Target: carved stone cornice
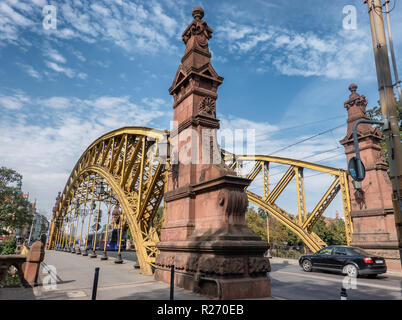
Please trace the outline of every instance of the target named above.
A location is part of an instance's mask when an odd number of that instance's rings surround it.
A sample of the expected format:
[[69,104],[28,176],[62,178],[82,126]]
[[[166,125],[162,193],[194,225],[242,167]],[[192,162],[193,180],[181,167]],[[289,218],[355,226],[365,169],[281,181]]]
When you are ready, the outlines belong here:
[[352,210],[351,213],[350,212],[352,218],[366,217],[375,216],[382,216],[389,215],[394,213],[393,208],[376,208],[376,209],[356,210]]
[[[168,202],[174,201],[182,198],[189,197],[194,198],[198,194],[209,191],[222,188],[228,187],[243,188],[248,186],[251,182],[251,180],[243,178],[233,175],[227,175],[218,178],[197,184],[189,184],[185,186],[166,192],[165,197],[165,201]],[[225,210],[233,211],[232,204],[230,206],[225,208]],[[240,203],[239,205],[235,205],[236,208],[241,207]],[[243,198],[240,202],[244,204]],[[243,192],[247,199],[247,195]],[[224,196],[222,193],[222,199]],[[226,202],[226,206],[229,204]],[[228,201],[228,197],[226,201]]]

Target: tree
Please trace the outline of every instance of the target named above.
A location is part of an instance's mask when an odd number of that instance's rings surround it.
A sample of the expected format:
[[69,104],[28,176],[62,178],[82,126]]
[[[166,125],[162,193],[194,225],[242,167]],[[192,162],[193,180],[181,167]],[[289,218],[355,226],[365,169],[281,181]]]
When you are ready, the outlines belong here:
[[153,225],[155,228],[159,237],[160,237],[161,230],[164,222],[163,211],[163,206],[159,207],[155,216],[153,223]]
[[[367,116],[371,118],[372,120],[381,121],[383,117],[382,116],[382,111],[380,106],[375,106],[372,108],[367,110],[366,112]],[[402,106],[400,101],[397,101],[397,111],[399,128],[400,134],[400,138],[402,138]],[[385,137],[383,135],[383,138],[381,142],[381,146],[383,151],[386,156],[387,161],[388,163],[388,154]],[[383,134],[383,130],[382,126],[378,126],[379,129]]]
[[253,233],[261,238],[262,240],[267,241],[266,224],[266,217],[263,217],[263,215],[255,211],[254,208],[248,208],[245,218],[248,226]]
[[30,211],[30,204],[28,200],[24,198],[21,190],[22,180],[22,176],[14,170],[2,167],[0,169],[0,234],[8,234],[7,229],[12,229],[14,230],[31,224],[33,217]]
[[345,224],[342,219],[336,219],[331,221],[327,224],[324,219],[324,217],[320,217],[320,218],[316,223],[313,228],[313,232],[317,234],[327,245],[342,245],[346,244]]

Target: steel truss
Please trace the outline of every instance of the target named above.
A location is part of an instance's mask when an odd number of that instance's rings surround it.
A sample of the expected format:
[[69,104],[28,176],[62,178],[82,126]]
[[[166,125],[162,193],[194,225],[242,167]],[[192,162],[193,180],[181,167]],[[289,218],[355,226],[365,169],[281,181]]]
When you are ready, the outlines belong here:
[[[98,223],[100,205],[97,212],[92,212],[93,202],[109,202],[114,205],[118,204],[121,209],[122,221],[126,222],[132,234],[140,268],[143,274],[152,274],[152,265],[158,252],[155,245],[160,240],[152,223],[162,200],[167,177],[165,167],[161,162],[159,158],[151,156],[157,152],[155,146],[166,137],[166,132],[148,128],[126,127],[109,133],[99,138],[88,147],[76,164],[68,180],[61,197],[51,228],[49,243],[49,248],[54,248],[61,244],[68,248],[76,237],[81,206],[89,207],[89,221]],[[108,192],[95,190],[100,186],[105,187]],[[91,245],[85,242],[85,247]],[[90,224],[88,224],[88,234]]]
[[[260,155],[256,156],[237,156],[223,150],[224,159],[228,166],[235,170],[239,176],[244,176],[251,180],[255,180],[261,171],[262,185],[262,195],[258,195],[248,190],[246,192],[250,202],[263,209],[292,231],[314,252],[326,246],[325,242],[318,237],[312,230],[313,227],[325,211],[337,194],[341,191],[347,244],[351,244],[353,229],[350,213],[351,210],[347,176],[346,171],[341,169],[316,164],[298,160]],[[334,176],[334,181],[309,215],[307,216],[305,194],[304,169],[307,169]],[[293,215],[287,212],[275,203],[294,177],[296,181],[296,198],[298,210],[297,215]],[[270,185],[270,165],[272,163],[289,166],[288,170],[284,174],[275,186],[271,190]],[[244,168],[247,162],[254,164],[251,170],[248,174],[243,174]]]
[[[84,220],[88,221],[87,234],[91,223],[99,223],[99,204],[95,211],[96,203],[104,202],[108,203],[108,225],[111,207],[118,205],[121,210],[120,228],[122,223],[127,224],[133,238],[139,264],[142,274],[152,275],[152,265],[158,252],[156,245],[159,239],[153,224],[155,216],[167,189],[167,176],[168,168],[158,156],[159,145],[166,142],[170,132],[141,127],[125,127],[106,134],[99,138],[88,147],[76,164],[66,184],[51,225],[49,244],[49,248],[70,248],[79,235],[79,250],[82,244],[89,249],[88,239],[82,239]],[[237,156],[222,150],[223,158],[227,165],[243,176],[244,163],[249,162],[255,163],[252,170],[244,176],[255,181],[262,171],[262,195],[246,190],[250,202],[263,209],[300,237],[305,244],[314,252],[327,245],[311,230],[340,190],[341,191],[345,221],[347,241],[350,245],[353,229],[350,214],[350,202],[347,175],[344,170],[291,159],[266,156]],[[303,169],[308,169],[334,176],[334,181],[312,212],[308,215],[306,209]],[[296,179],[296,198],[298,211],[296,215],[292,215],[274,203],[294,178]],[[270,188],[270,163],[274,163],[290,166],[274,188]]]

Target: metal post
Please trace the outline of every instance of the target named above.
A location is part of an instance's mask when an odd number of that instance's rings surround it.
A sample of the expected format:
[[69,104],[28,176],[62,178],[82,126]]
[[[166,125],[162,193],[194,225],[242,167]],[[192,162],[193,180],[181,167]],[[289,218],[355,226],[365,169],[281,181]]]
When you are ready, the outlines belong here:
[[30,231],[28,242],[29,245],[31,241],[31,239],[33,227],[35,221],[36,215],[36,214],[34,211],[34,215],[31,226]]
[[85,218],[86,207],[86,203],[85,203],[82,219],[81,225],[80,238],[79,237],[78,251],[75,253],[78,255],[82,254],[81,253],[81,247],[82,235],[83,229]]
[[171,272],[170,289],[170,300],[174,300],[174,278],[175,266],[173,265],[171,265]]
[[396,59],[395,55],[393,42],[391,28],[389,14],[389,0],[387,0],[385,3],[386,14],[387,24],[388,36],[391,56],[393,68],[395,80],[395,84],[397,89],[398,94],[400,103],[402,103],[402,94],[399,77],[397,67]]
[[72,211],[70,211],[71,216],[71,220],[69,226],[69,235],[67,235],[66,240],[66,250],[64,251],[68,252],[72,249],[70,248],[71,242],[71,238],[73,222],[73,218]]
[[84,203],[84,210],[82,214],[82,221],[81,226],[80,237],[78,247],[78,251],[76,252],[79,256],[81,253],[81,247],[82,235],[85,218],[86,212],[86,208],[88,197],[88,192],[90,180],[90,176],[88,176],[88,179],[86,187]]
[[100,268],[98,267],[96,267],[95,270],[93,286],[92,295],[92,300],[96,300],[97,290],[98,285],[99,271]]
[[90,208],[87,231],[86,239],[85,244],[85,249],[83,254],[81,255],[85,256],[88,256],[88,239],[90,226],[92,214],[93,208],[94,189],[95,183],[95,177],[92,182],[92,190],[91,195]]
[[384,122],[389,123],[388,128],[384,128],[384,134],[386,141],[390,166],[390,173],[393,192],[393,203],[395,223],[398,239],[398,244],[400,255],[402,265],[402,219],[401,215],[402,201],[401,193],[402,185],[402,146],[400,140],[400,135],[395,96],[394,94],[387,47],[383,18],[382,5],[380,0],[363,0],[368,4],[374,55],[375,59],[378,84],[380,95],[380,103]]
[[[75,208],[75,213],[76,219],[74,232],[73,239],[73,243],[71,253],[76,253],[76,248],[75,250],[76,244],[76,239],[78,231],[78,227],[79,213],[79,209],[78,200],[77,201],[77,205],[78,207]],[[80,195],[81,197],[81,194]]]
[[98,230],[97,230],[99,222],[100,209],[101,203],[101,195],[99,195],[98,208],[98,210],[96,222],[95,226],[96,230],[94,232],[94,237],[93,244],[92,253],[90,257],[92,258],[96,258],[97,257],[96,252],[96,246],[97,234]]
[[341,292],[340,294],[341,300],[347,300],[347,293],[345,288],[343,287],[341,288]]
[[121,244],[122,238],[123,226],[125,222],[123,219],[123,216],[121,211],[120,218],[120,230],[119,241],[118,256],[116,260],[114,262],[117,264],[122,264],[123,262],[121,255]]
[[70,228],[69,232],[70,232],[68,239],[68,244],[67,251],[70,252],[71,252],[71,242],[73,233],[74,225],[74,216],[73,212],[72,205],[73,200],[71,200],[70,204],[71,208],[71,212],[70,210],[71,215],[71,219]]
[[105,236],[104,241],[104,253],[102,257],[101,256],[101,260],[106,260],[108,259],[107,254],[107,242],[108,238],[109,224],[111,208],[111,199],[109,199],[108,212],[106,228]]

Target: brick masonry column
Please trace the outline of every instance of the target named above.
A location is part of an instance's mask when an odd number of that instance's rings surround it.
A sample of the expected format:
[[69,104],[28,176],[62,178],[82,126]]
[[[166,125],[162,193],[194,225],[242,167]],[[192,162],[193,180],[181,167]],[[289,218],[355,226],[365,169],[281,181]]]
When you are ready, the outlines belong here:
[[[361,124],[358,128],[358,137],[361,157],[366,169],[366,177],[362,184],[362,190],[355,189],[352,184],[353,179],[349,176],[349,184],[351,203],[351,214],[354,231],[352,238],[352,246],[360,247],[371,253],[385,257],[388,269],[401,269],[393,209],[392,197],[392,186],[387,172],[388,166],[383,152],[380,143],[382,139],[382,135],[379,129],[369,124]],[[344,105],[348,113],[348,124],[347,135],[340,142],[344,147],[348,162],[355,154],[353,142],[353,125],[359,120],[366,119],[370,119],[366,113],[366,107],[368,103],[364,95],[357,94],[357,84],[352,84],[348,87],[351,92],[349,98]]]
[[204,13],[202,8],[198,7],[193,10],[194,19],[181,36],[186,46],[185,52],[169,92],[174,98],[174,119],[176,126],[171,133],[171,160],[168,181],[168,191],[165,195],[166,207],[166,220],[161,232],[161,241],[157,245],[160,252],[156,259],[155,279],[169,283],[170,279],[170,266],[175,265],[175,285],[208,296],[220,299],[258,298],[270,296],[270,281],[267,273],[270,269],[269,260],[263,256],[269,246],[249,230],[245,221],[245,214],[248,204],[248,199],[244,189],[251,181],[238,176],[225,165],[221,158],[219,148],[216,142],[216,134],[219,127],[219,121],[216,117],[217,90],[223,80],[212,67],[208,43],[213,31],[203,19]]

